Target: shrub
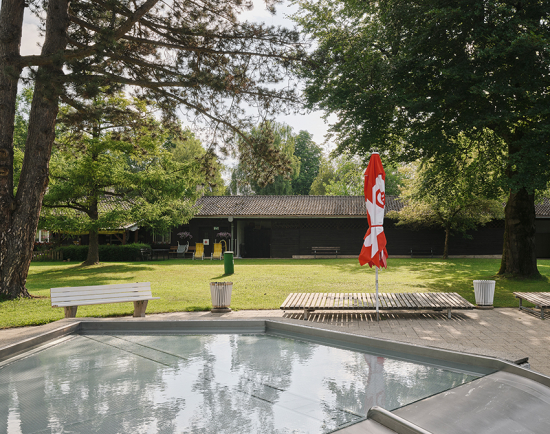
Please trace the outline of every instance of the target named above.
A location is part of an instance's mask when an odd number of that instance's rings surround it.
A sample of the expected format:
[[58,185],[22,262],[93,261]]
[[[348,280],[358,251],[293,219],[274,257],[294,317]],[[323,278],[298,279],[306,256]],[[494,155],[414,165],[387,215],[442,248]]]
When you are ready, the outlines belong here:
[[[135,244],[119,245],[99,245],[99,261],[112,262],[133,261],[141,258],[141,248],[150,248],[150,245],[142,243],[133,243]],[[88,246],[62,246],[57,249],[63,252],[63,259],[68,260],[82,262],[86,260],[88,252]]]
[[74,245],[70,245],[66,246],[61,246],[56,249],[57,251],[61,251],[63,256],[63,260],[78,261],[82,262],[82,261],[86,260],[88,251],[88,246]]

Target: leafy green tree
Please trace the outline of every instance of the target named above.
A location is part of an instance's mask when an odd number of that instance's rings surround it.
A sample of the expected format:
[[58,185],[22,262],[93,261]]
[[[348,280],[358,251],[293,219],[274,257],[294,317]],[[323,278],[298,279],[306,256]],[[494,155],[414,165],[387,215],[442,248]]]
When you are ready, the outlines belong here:
[[312,139],[312,135],[308,132],[303,130],[298,133],[295,139],[295,150],[294,155],[300,159],[300,172],[297,178],[292,180],[292,192],[296,195],[308,195],[312,184],[318,173],[321,161],[322,154],[322,150]]
[[[159,0],[115,1],[56,0],[40,1],[2,0],[0,12],[0,87],[0,244],[0,295],[9,298],[29,295],[25,287],[43,197],[47,189],[49,176],[49,162],[55,137],[55,126],[60,102],[68,104],[97,96],[105,86],[138,94],[157,103],[164,119],[174,119],[182,113],[212,133],[211,141],[221,147],[232,145],[235,136],[248,137],[243,133],[263,119],[288,110],[297,101],[294,82],[288,80],[290,64],[301,58],[303,51],[299,33],[292,30],[239,20],[239,14],[253,6],[252,0],[201,0],[194,2],[175,0],[167,2]],[[16,190],[14,184],[14,127],[18,86],[22,80],[34,89],[20,178]],[[29,13],[39,20],[43,41],[40,55],[20,55],[24,13]],[[261,144],[252,155],[278,168],[280,154]],[[275,1],[267,0],[267,7],[272,8]],[[249,148],[257,145],[247,139]]]
[[[311,194],[338,196],[355,196],[364,195],[364,174],[367,164],[355,157],[346,154],[342,154],[333,158],[323,160],[317,177],[312,184]],[[386,180],[386,195],[398,195],[403,176],[398,171],[395,165],[385,164]]]
[[295,142],[296,138],[290,126],[281,123],[265,121],[251,130],[249,137],[257,143],[262,143],[274,153],[278,153],[282,157],[278,167],[267,163],[259,164],[257,158],[251,153],[257,150],[253,148],[249,152],[241,139],[240,141],[240,150],[238,167],[236,168],[234,182],[231,187],[231,191],[249,191],[259,195],[293,195],[292,183],[300,174],[300,160],[295,154]]
[[414,163],[404,167],[406,181],[401,196],[405,206],[398,212],[394,211],[388,213],[388,217],[398,220],[398,225],[406,225],[414,228],[435,226],[443,228],[445,232],[443,258],[447,259],[450,236],[456,233],[460,233],[467,238],[473,237],[466,232],[484,225],[494,219],[500,219],[504,217],[503,201],[496,199],[500,192],[494,187],[495,183],[490,180],[491,174],[486,172],[487,161],[480,158],[463,157],[459,162],[454,158],[444,162],[441,158],[423,162],[422,164]]
[[299,0],[300,10],[294,17],[305,32],[315,40],[316,47],[310,59],[299,71],[306,81],[305,91],[309,106],[336,115],[337,121],[331,128],[340,149],[363,156],[374,150],[389,153],[392,159],[408,161],[454,155],[459,162],[461,150],[455,149],[456,139],[461,134],[467,135],[473,151],[481,135],[493,134],[494,154],[504,156],[505,165],[496,178],[509,193],[505,213],[504,251],[499,275],[538,277],[534,240],[535,232],[534,192],[545,189],[550,178],[550,84],[548,77],[550,62],[550,24],[547,1],[467,0],[456,2],[442,0],[388,1],[381,2],[350,0]]
[[202,145],[201,141],[189,129],[185,129],[179,134],[179,138],[172,142],[169,149],[173,156],[175,161],[182,163],[196,162],[201,168],[200,173],[203,177],[199,184],[202,188],[202,193],[206,196],[221,196],[226,194],[226,187],[222,177],[223,166],[219,161],[217,157],[212,150],[206,150]]
[[331,180],[335,178],[335,169],[328,158],[322,156],[317,176],[313,181],[310,190],[309,195],[319,195],[323,196],[327,194],[326,190],[326,186]]
[[335,165],[334,176],[325,186],[326,195],[331,196],[358,196],[364,194],[364,173],[366,166],[356,158],[345,155],[342,155],[332,161]]
[[246,182],[246,175],[239,164],[238,164],[230,169],[230,180],[227,192],[230,195],[237,196],[235,195],[248,196],[256,194],[251,188],[250,183]]
[[88,256],[83,265],[92,265],[99,262],[98,235],[100,230],[117,229],[133,223],[160,231],[164,231],[188,221],[193,215],[192,207],[198,195],[197,184],[204,179],[196,162],[178,163],[164,147],[168,135],[149,112],[141,100],[128,101],[120,93],[110,97],[95,98],[90,102],[82,102],[75,108],[66,106],[62,110],[56,152],[52,155],[49,188],[44,198],[40,226],[53,231],[72,232],[87,232],[89,236]]

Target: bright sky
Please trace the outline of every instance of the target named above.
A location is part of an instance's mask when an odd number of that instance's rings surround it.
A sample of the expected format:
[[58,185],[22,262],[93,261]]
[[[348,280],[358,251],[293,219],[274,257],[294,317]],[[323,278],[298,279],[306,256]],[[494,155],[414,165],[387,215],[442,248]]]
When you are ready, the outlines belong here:
[[[269,25],[282,26],[289,28],[295,27],[294,22],[287,17],[296,11],[297,7],[289,4],[288,0],[283,0],[282,3],[276,6],[276,16],[266,10],[264,0],[252,0],[255,5],[254,10],[243,13],[242,18],[249,21],[264,22]],[[323,113],[319,111],[301,115],[300,114],[288,116],[280,116],[277,121],[286,123],[294,128],[295,132],[302,130],[306,130],[312,134],[315,142],[320,145],[325,141],[324,137],[328,130],[328,126],[322,118]],[[334,149],[334,144],[328,144],[330,150]],[[330,122],[334,122],[333,117]]]
[[[296,133],[301,130],[306,130],[312,134],[315,142],[320,145],[325,141],[324,137],[328,129],[328,125],[322,120],[322,112],[314,112],[306,114],[300,114],[276,117],[278,122],[283,122],[293,127]],[[279,25],[291,28],[295,25],[288,17],[297,7],[289,5],[287,0],[277,6],[277,12],[275,16],[271,15],[265,8],[265,4],[263,0],[253,0],[255,5],[254,10],[246,12],[241,16],[243,20],[255,21],[258,22],[262,21],[269,25]],[[37,19],[26,12],[24,23],[21,55],[40,54],[40,49],[37,44],[43,39],[39,35],[37,27],[38,23]],[[329,144],[328,149],[332,150],[334,145]]]

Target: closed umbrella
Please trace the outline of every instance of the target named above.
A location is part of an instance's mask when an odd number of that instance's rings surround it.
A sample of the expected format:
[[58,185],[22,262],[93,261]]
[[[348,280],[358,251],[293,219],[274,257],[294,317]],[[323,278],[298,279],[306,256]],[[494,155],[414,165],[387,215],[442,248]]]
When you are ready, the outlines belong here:
[[386,238],[384,232],[383,225],[385,205],[385,172],[379,154],[375,152],[371,156],[370,160],[364,175],[365,177],[364,190],[369,228],[365,236],[359,259],[361,265],[368,264],[371,268],[375,265],[376,275],[376,308],[377,320],[379,320],[378,268],[382,267],[387,268],[387,260],[388,254],[386,248]]

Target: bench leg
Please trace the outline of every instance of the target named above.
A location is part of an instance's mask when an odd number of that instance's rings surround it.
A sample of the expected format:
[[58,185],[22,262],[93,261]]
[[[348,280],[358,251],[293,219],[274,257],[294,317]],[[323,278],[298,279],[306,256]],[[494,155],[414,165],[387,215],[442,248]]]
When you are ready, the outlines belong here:
[[145,317],[145,312],[147,307],[148,301],[149,300],[143,300],[141,301],[134,301],[134,312],[133,317]]
[[451,319],[451,309],[449,308],[448,310],[447,308],[448,318]]
[[541,307],[541,318],[542,320],[546,319],[544,317],[544,307]]
[[64,307],[65,318],[75,318],[76,316],[78,306],[66,306],[68,307]]
[[314,310],[312,309],[304,309],[304,320],[308,320],[309,316],[310,311],[311,312],[314,312]]

